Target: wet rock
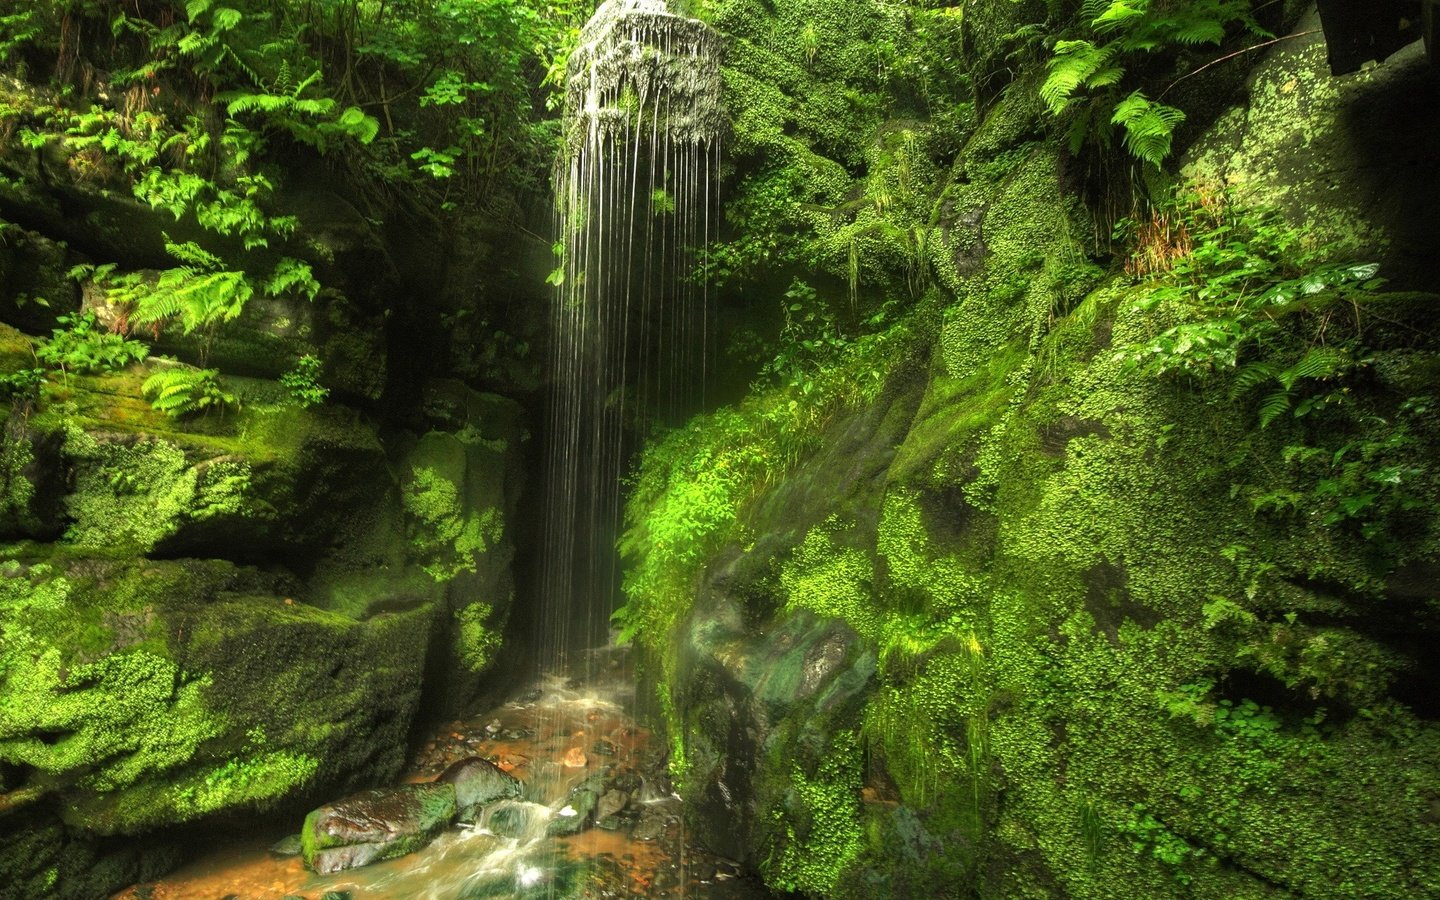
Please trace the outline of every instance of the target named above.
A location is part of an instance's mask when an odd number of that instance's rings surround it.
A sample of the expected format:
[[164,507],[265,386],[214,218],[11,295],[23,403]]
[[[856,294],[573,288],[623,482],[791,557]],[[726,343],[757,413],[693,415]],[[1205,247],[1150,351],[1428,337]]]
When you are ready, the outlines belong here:
[[448,768],[436,779],[436,783],[454,785],[459,820],[472,822],[480,807],[498,800],[518,798],[521,794],[521,784],[519,780],[488,760],[478,757],[471,757],[455,763]]
[[449,783],[431,783],[367,791],[312,811],[306,818],[301,837],[305,865],[317,873],[326,874],[408,854],[428,844],[449,823],[456,813],[456,787]]
[[663,837],[671,817],[663,808],[653,806],[645,809],[632,832],[632,838],[638,841],[654,841]]
[[529,829],[533,814],[530,809],[519,805],[507,805],[488,814],[484,823],[496,836],[512,838],[522,838]]
[[270,853],[277,856],[288,857],[300,855],[302,851],[302,843],[300,834],[293,834],[281,839],[269,848]]
[[613,789],[604,793],[600,798],[596,806],[595,816],[597,821],[611,817],[625,808],[629,802],[629,795],[622,791]]
[[567,803],[551,822],[547,828],[547,835],[560,836],[577,834],[592,824],[595,818],[595,812],[603,792],[603,777],[591,776],[572,790]]
[[564,754],[562,761],[562,765],[568,768],[584,768],[588,763],[588,759],[585,753],[580,747],[573,747]]

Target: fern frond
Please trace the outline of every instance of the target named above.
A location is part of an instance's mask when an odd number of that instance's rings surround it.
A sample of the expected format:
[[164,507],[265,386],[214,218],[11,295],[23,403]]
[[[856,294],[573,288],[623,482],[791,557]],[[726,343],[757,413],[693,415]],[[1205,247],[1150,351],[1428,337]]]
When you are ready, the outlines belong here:
[[1090,19],[1091,26],[1099,33],[1111,32],[1126,27],[1134,20],[1146,16],[1149,11],[1149,0],[1114,0],[1099,14]]
[[1088,40],[1059,41],[1055,47],[1054,54],[1048,63],[1049,73],[1040,88],[1040,96],[1052,113],[1057,115],[1065,109],[1081,87],[1091,86],[1091,79],[1100,73],[1105,83],[1118,82],[1121,73],[1115,73],[1109,64],[1113,53],[1110,47],[1097,47]]
[[1259,423],[1262,428],[1266,427],[1276,418],[1290,409],[1293,399],[1290,391],[1282,390],[1267,395],[1262,401],[1259,410]]
[[265,292],[272,296],[280,296],[291,290],[297,290],[313,301],[320,289],[320,284],[314,277],[310,265],[302,261],[287,257],[282,259],[277,264],[270,278],[265,284]]
[[1237,398],[1257,387],[1275,380],[1279,372],[1278,367],[1270,363],[1262,362],[1252,362],[1240,368],[1236,374],[1231,391],[1232,399]]
[[215,7],[211,15],[212,30],[216,33],[230,31],[237,27],[244,18],[243,13],[236,9],[228,7]]
[[219,381],[219,371],[214,369],[199,369],[178,364],[156,371],[141,386],[142,393],[155,409],[177,418],[210,409],[238,405],[237,397],[223,388]]
[[1218,20],[1211,18],[1197,18],[1181,23],[1175,30],[1173,36],[1176,42],[1187,45],[1212,44],[1218,45],[1223,42],[1225,35],[1224,25]]
[[223,265],[223,261],[217,256],[205,250],[197,244],[189,241],[180,244],[172,243],[166,235],[165,251],[176,260],[207,271],[218,269]]
[[1084,21],[1091,22],[1100,17],[1117,1],[1115,0],[1085,0],[1082,4],[1080,13],[1081,17]]
[[320,81],[322,75],[318,69],[299,82],[290,93],[291,97],[298,99],[303,92],[312,85]]
[[1289,369],[1279,374],[1278,379],[1288,391],[1301,379],[1322,379],[1331,377],[1342,371],[1348,361],[1348,356],[1333,348],[1323,346],[1311,348],[1302,359]]

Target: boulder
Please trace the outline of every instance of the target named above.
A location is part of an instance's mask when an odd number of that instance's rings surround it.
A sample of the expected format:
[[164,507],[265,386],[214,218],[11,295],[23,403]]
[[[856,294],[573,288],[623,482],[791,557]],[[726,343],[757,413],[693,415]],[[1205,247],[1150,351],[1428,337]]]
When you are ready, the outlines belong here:
[[456,815],[456,788],[450,783],[430,783],[366,791],[314,810],[307,816],[301,833],[302,855],[306,866],[317,873],[326,874],[408,854],[430,843]]
[[127,835],[242,810],[265,811],[311,790],[343,791],[395,777],[404,762],[404,741],[419,701],[423,667],[435,612],[432,604],[357,621],[298,601],[289,578],[216,560],[145,560],[96,557],[54,544],[0,549],[0,766],[15,774],[10,788],[41,791],[77,835]]
[[436,783],[453,785],[455,791],[458,816],[461,821],[473,821],[482,807],[499,800],[519,798],[522,784],[517,779],[491,762],[478,756],[458,761],[450,766],[436,779]]

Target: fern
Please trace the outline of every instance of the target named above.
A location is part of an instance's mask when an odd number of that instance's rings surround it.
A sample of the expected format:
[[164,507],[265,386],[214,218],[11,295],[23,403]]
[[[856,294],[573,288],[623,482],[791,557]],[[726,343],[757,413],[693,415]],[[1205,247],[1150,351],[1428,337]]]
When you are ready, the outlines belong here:
[[1258,412],[1258,420],[1261,427],[1267,427],[1273,420],[1287,411],[1291,408],[1293,401],[1292,393],[1286,389],[1269,394],[1262,400]]
[[1255,361],[1242,366],[1237,373],[1231,389],[1231,399],[1236,399],[1260,386],[1275,381],[1280,371],[1275,364],[1264,361]]
[[1055,47],[1053,56],[1048,63],[1049,73],[1040,90],[1040,95],[1052,113],[1059,114],[1064,111],[1081,88],[1095,89],[1116,83],[1123,75],[1123,70],[1109,64],[1114,54],[1113,48],[1097,47],[1089,41],[1059,41]]
[[1121,125],[1125,131],[1124,144],[1137,159],[1159,166],[1169,155],[1172,147],[1174,131],[1185,119],[1185,114],[1179,109],[1149,100],[1142,92],[1135,91],[1117,105],[1111,119],[1112,124]]
[[1299,362],[1278,375],[1277,379],[1287,391],[1291,389],[1302,379],[1322,380],[1334,377],[1348,367],[1350,360],[1346,354],[1333,348],[1321,346],[1311,348]]
[[107,287],[107,302],[129,309],[128,321],[133,326],[149,326],[157,332],[172,321],[177,322],[185,335],[237,318],[255,290],[241,271],[205,271],[193,266],[184,266],[161,272],[154,280],[135,273],[113,278]]
[[304,295],[313,302],[320,289],[320,285],[314,277],[310,265],[301,261],[289,257],[281,259],[265,284],[265,293],[277,297],[293,290]]
[[142,384],[142,393],[156,410],[176,418],[239,406],[238,398],[220,385],[218,369],[201,369],[175,364],[157,371]]
[[1115,0],[1107,4],[1097,4],[1087,3],[1087,12],[1103,5],[1105,9],[1090,17],[1091,25],[1099,34],[1113,32],[1124,27],[1133,20],[1146,16],[1149,3],[1144,0]]
[[186,242],[182,244],[176,244],[170,241],[167,235],[165,247],[167,253],[179,261],[197,267],[208,270],[214,270],[222,267],[223,261],[218,257],[202,248],[193,242]]
[[1089,99],[1075,114],[1068,128],[1072,148],[1077,150],[1090,138],[1108,144],[1113,126],[1124,128],[1123,144],[1135,158],[1159,166],[1172,152],[1174,131],[1186,118],[1180,110],[1149,99],[1137,88],[1122,97],[1117,89],[1125,79],[1129,59],[1173,48],[1222,43],[1231,26],[1239,25],[1252,33],[1263,34],[1250,12],[1248,0],[1194,0],[1178,3],[1149,0],[1084,0],[1079,9],[1078,34],[1055,42],[1047,76],[1038,93],[1053,115],[1060,116],[1075,108],[1078,100]]

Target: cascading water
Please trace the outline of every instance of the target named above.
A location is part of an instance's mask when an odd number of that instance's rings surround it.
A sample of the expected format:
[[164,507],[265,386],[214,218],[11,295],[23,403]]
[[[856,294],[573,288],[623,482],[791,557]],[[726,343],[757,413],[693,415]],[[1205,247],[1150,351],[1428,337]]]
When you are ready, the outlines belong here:
[[560,282],[554,307],[547,516],[540,635],[544,660],[554,665],[571,650],[602,643],[616,588],[615,540],[620,516],[620,484],[635,424],[651,417],[672,421],[702,402],[710,308],[703,280],[693,277],[717,223],[720,140],[723,124],[718,35],[702,22],[670,13],[662,0],[606,0],[587,25],[569,62],[565,149],[555,174]]

